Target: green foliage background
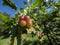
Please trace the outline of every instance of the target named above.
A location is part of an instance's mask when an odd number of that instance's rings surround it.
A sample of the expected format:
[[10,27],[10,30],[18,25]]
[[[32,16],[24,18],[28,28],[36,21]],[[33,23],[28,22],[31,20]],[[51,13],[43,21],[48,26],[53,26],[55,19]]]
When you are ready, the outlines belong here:
[[[29,6],[24,9],[22,8],[20,9],[20,13],[17,12],[17,8],[16,5],[11,1],[13,0],[3,0],[3,4],[4,6],[8,6],[15,10],[16,10],[17,14],[16,12],[15,17],[10,17],[8,14],[4,13],[0,13],[0,45],[60,45],[60,1],[56,3],[54,2],[52,1],[54,0],[49,0],[47,3],[46,0],[34,0],[34,3],[33,4]],[[30,30],[33,30],[33,32],[28,32],[29,30],[29,28],[25,27],[22,27],[18,24],[20,24],[19,21],[18,17],[20,14],[27,15],[29,15],[30,16],[33,23],[33,26]],[[52,12],[51,13],[47,13],[46,11],[46,7],[52,7]],[[43,38],[39,38],[38,36],[40,33],[44,33],[44,37]],[[29,2],[24,2],[25,5],[29,4],[27,3]],[[33,0],[29,1],[31,2]]]

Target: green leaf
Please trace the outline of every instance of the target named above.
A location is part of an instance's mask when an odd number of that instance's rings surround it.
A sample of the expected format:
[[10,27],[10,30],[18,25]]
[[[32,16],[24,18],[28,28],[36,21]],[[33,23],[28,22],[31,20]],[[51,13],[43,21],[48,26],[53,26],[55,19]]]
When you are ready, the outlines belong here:
[[29,1],[32,2],[32,0]]
[[6,6],[6,3],[3,3],[3,6]]
[[21,13],[25,11],[24,10],[23,8],[20,8],[20,11]]
[[33,4],[33,5],[30,6],[30,9],[34,9],[36,7],[41,6],[44,1],[45,0],[35,0]]
[[17,8],[15,4],[10,0],[3,0],[3,4],[4,6],[8,6],[15,10],[17,10]]
[[28,2],[24,2],[25,6],[27,3]]
[[58,7],[60,7],[60,2],[57,2],[56,5]]
[[1,14],[0,15],[0,19],[6,22],[10,20],[8,17]]
[[60,17],[55,17],[57,18],[53,18],[55,19],[53,20],[60,21]]

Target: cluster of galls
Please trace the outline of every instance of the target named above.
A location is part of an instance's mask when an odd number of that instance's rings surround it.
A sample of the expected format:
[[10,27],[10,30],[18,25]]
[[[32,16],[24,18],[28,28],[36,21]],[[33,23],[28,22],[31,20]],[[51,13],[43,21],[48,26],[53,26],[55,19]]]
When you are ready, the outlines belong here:
[[21,27],[25,27],[26,26],[30,28],[31,26],[32,28],[32,22],[30,18],[30,16],[26,15],[25,16],[21,15],[22,16],[19,16],[20,25]]

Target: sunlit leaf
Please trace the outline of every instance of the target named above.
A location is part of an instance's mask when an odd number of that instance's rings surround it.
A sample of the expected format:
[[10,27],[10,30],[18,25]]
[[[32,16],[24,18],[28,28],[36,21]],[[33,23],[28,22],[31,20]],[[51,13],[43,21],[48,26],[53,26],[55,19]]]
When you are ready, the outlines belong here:
[[56,5],[58,7],[60,7],[60,2],[57,2]]
[[0,15],[0,19],[6,22],[10,20],[8,17],[1,14]]
[[36,7],[41,6],[44,1],[45,0],[35,0],[33,4],[33,5],[30,6],[30,9],[34,9]]
[[21,13],[25,11],[24,10],[23,8],[20,8],[20,11]]

